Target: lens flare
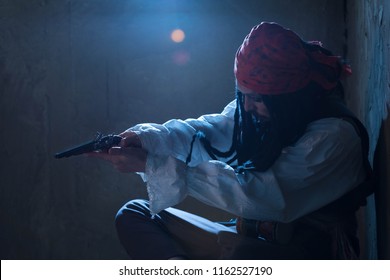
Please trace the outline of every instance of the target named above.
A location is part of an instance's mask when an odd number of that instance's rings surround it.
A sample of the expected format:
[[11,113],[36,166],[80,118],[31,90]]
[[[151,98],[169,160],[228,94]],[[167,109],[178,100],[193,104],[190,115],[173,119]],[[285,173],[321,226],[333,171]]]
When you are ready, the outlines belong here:
[[183,30],[179,29],[176,29],[172,31],[171,36],[172,41],[176,43],[180,43],[183,42],[185,38],[185,34]]
[[172,56],[173,62],[177,65],[182,66],[187,64],[190,60],[190,56],[189,52],[188,52],[184,50],[179,50],[181,51],[176,51]]

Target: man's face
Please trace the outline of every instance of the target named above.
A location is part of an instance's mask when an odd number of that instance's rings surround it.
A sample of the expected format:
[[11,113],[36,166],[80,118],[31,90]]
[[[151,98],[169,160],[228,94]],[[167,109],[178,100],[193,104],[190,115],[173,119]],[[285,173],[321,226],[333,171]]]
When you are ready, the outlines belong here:
[[249,113],[256,117],[257,120],[267,120],[270,118],[270,114],[267,108],[264,103],[260,94],[256,93],[249,89],[237,83],[237,87],[239,91],[243,94],[244,110]]

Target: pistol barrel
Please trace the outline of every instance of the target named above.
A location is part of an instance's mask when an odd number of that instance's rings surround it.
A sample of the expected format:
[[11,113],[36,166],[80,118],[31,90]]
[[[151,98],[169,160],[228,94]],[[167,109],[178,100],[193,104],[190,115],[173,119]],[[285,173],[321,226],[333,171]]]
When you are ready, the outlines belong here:
[[122,139],[122,137],[118,135],[111,134],[104,136],[103,134],[99,133],[98,134],[96,138],[96,139],[78,146],[70,148],[61,152],[55,154],[54,157],[57,158],[61,158],[68,157],[85,153],[96,151],[102,151],[107,150],[112,147],[119,144]]
[[91,141],[89,142],[63,151],[55,154],[55,158],[61,158],[68,157],[76,155],[79,155],[84,153],[91,152],[95,149],[94,148],[95,141]]

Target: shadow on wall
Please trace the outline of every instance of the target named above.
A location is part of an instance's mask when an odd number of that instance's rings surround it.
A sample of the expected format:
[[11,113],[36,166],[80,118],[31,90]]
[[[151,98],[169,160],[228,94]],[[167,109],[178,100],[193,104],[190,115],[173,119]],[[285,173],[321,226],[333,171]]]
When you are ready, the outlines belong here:
[[390,260],[390,186],[390,166],[389,162],[390,156],[390,118],[388,117],[382,124],[374,160],[374,169],[375,175],[378,179],[376,186],[375,199],[376,202],[377,224],[378,252],[378,259],[383,259]]

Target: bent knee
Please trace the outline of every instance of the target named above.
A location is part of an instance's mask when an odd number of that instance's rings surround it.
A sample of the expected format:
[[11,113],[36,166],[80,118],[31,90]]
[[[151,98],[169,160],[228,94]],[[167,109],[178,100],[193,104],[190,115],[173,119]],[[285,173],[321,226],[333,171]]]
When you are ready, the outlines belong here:
[[146,217],[150,217],[150,215],[149,204],[147,200],[141,199],[135,199],[128,202],[119,209],[115,217],[115,223],[117,227],[124,223],[128,224],[131,219],[138,217],[138,218],[141,216]]

